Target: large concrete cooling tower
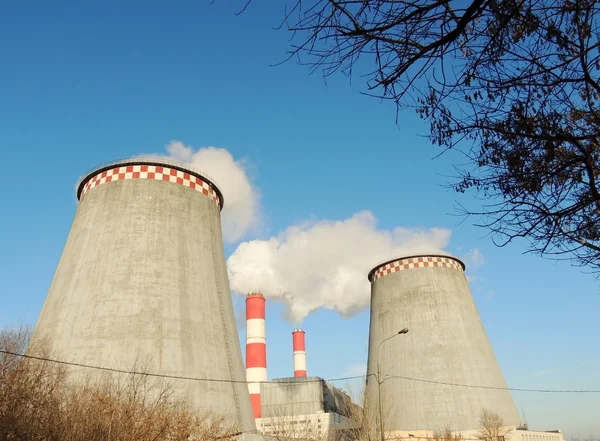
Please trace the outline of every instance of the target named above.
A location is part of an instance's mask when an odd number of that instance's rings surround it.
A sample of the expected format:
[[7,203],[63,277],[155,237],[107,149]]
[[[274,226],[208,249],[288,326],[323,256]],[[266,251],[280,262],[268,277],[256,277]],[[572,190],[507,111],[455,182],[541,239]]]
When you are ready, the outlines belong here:
[[[34,333],[34,339],[46,337],[59,358],[72,362],[111,368],[130,369],[137,360],[137,368],[149,372],[177,376],[223,380],[218,382],[186,380],[177,380],[174,385],[179,395],[187,397],[195,407],[216,411],[245,431],[255,431],[255,426],[234,315],[225,262],[220,219],[223,197],[216,185],[191,167],[161,159],[126,160],[99,168],[86,175],[80,182],[77,190],[78,206],[66,244]],[[99,371],[87,370],[91,375]]]
[[[374,268],[368,276],[372,284],[369,347],[367,400],[370,414],[377,418],[383,414],[384,432],[395,430],[435,430],[447,428],[454,430],[470,430],[479,428],[478,419],[483,408],[500,413],[506,425],[518,425],[520,421],[518,413],[506,385],[481,322],[464,273],[465,265],[456,258],[448,256],[416,256],[386,262]],[[453,386],[440,383],[493,387],[500,389]],[[397,335],[405,328],[409,328],[409,333]],[[381,388],[381,403],[378,393]]]

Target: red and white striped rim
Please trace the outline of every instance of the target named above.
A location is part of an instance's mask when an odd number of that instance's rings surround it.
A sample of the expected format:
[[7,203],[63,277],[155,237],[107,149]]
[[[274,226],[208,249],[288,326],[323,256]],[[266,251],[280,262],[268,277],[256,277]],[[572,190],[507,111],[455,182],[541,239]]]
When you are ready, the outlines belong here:
[[413,257],[405,258],[389,262],[375,268],[370,272],[369,277],[370,281],[374,282],[380,278],[393,273],[400,271],[421,268],[433,267],[454,269],[459,271],[464,272],[464,264],[455,258],[443,256],[421,256],[417,257]]
[[210,182],[194,174],[171,167],[159,165],[145,164],[134,164],[118,166],[103,170],[94,175],[90,175],[82,186],[78,196],[80,201],[86,193],[92,189],[107,183],[125,180],[136,179],[144,179],[155,180],[177,184],[199,192],[211,198],[218,208],[221,208],[221,199],[219,194]]

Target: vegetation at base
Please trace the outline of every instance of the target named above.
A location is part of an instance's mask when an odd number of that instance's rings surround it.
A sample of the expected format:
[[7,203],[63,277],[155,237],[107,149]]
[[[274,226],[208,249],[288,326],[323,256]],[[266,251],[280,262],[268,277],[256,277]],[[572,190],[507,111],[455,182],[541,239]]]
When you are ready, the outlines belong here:
[[[0,353],[0,441],[10,440],[45,441],[171,441],[196,440],[203,441],[228,438],[239,431],[212,411],[198,412],[175,398],[173,386],[144,375],[131,374],[119,377],[109,376],[97,381],[69,382],[70,372],[66,366],[47,361],[31,359]],[[0,349],[15,353],[32,355],[43,358],[52,358],[49,351],[40,344],[30,345],[30,329],[22,327],[0,329]]]

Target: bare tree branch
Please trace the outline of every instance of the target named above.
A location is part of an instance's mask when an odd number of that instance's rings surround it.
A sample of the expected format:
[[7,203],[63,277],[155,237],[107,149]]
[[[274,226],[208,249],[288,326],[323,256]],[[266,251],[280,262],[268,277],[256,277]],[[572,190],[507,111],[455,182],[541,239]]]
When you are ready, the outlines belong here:
[[478,218],[478,225],[488,229],[495,243],[503,247],[520,237],[529,240],[529,252],[572,262],[600,273],[600,138],[600,25],[598,4],[591,0],[472,0],[466,4],[457,0],[312,0],[298,0],[284,21],[295,37],[289,53],[313,71],[322,70],[325,77],[340,72],[350,76],[357,74],[365,77],[369,95],[394,101],[400,110],[411,107],[430,125],[429,141],[446,151],[452,149],[463,153],[467,163],[457,168],[459,174],[450,186],[457,192],[470,192],[483,201],[482,208],[466,209],[461,214]]

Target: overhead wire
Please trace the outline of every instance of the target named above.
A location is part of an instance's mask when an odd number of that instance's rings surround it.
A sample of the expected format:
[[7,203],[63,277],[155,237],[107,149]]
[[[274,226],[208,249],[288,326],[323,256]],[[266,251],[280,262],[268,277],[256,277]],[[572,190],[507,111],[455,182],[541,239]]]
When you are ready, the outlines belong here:
[[[91,365],[54,359],[8,351],[0,349],[0,353],[24,358],[64,365],[111,372],[125,374],[181,380],[198,381],[221,383],[233,383],[248,384],[248,381],[244,380],[226,379],[180,376],[128,370]],[[498,390],[504,390],[522,392],[545,393],[600,393],[600,390],[588,389],[571,390],[565,389],[538,389],[516,388],[479,385],[472,385],[424,379],[406,376],[388,375],[385,379],[392,379],[394,378],[426,383],[457,387],[463,387]],[[276,381],[269,380],[255,381],[251,383],[267,383],[274,384],[279,383],[300,385],[313,382],[317,383],[323,381],[334,382],[361,379],[365,379],[369,376],[374,374],[360,375],[340,377],[326,379],[314,378],[316,379],[307,378],[300,382],[281,379]]]
[[600,393],[600,390],[571,390],[549,389],[528,389],[522,388],[500,387],[496,386],[474,385],[446,382],[422,379],[404,376],[390,376],[387,378],[398,378],[413,381],[458,387],[462,387],[497,390],[505,390],[523,392],[550,393]]
[[[196,377],[180,376],[154,373],[97,366],[48,358],[18,353],[4,350],[0,350],[0,353],[30,359],[58,364],[85,368],[110,372],[126,374],[182,380],[199,381],[221,383],[233,383],[248,384],[247,380],[221,379]],[[337,381],[350,380],[362,378],[362,375],[342,377],[325,380],[330,382]],[[312,379],[308,378],[299,384],[310,382],[320,382],[324,380],[320,379]],[[272,383],[268,381],[252,381],[252,383]],[[286,383],[295,384],[295,382],[284,382]],[[284,381],[277,381],[283,384]]]

